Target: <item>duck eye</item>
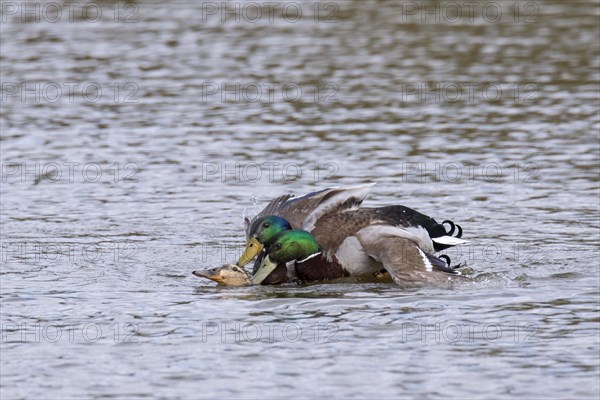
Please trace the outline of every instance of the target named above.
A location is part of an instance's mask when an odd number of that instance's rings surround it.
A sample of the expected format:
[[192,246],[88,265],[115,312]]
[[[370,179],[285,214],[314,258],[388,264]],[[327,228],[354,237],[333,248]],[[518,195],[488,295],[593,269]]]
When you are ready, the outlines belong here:
[[280,249],[282,248],[282,244],[280,243],[276,243],[275,246],[276,249]]
[[238,268],[234,266],[233,268],[232,266],[232,270],[236,272],[240,271],[239,270]]
[[263,225],[264,228],[268,228],[270,224],[267,222],[266,221]]

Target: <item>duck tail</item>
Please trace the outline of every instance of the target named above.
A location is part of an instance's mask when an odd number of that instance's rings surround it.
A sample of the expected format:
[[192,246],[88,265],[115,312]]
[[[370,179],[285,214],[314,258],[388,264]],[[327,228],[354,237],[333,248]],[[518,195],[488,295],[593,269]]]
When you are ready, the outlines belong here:
[[[445,220],[437,226],[442,228],[445,234],[440,236],[434,237],[432,239],[436,251],[438,251],[454,246],[466,243],[468,241],[461,239],[463,232],[461,226],[449,220]],[[449,225],[449,229],[446,231],[446,225]]]

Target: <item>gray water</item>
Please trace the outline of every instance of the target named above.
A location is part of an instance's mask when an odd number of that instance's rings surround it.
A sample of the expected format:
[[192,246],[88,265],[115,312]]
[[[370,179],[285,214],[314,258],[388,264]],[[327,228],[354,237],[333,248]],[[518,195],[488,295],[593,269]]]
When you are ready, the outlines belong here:
[[[599,4],[594,1],[480,2],[473,10],[461,2],[346,1],[281,3],[269,12],[269,5],[259,2],[261,14],[242,3],[208,3],[185,1],[80,4],[69,8],[62,4],[3,2],[1,31],[2,139],[1,398],[332,398],[597,398],[600,392],[599,295]],[[446,252],[455,263],[464,263],[473,281],[452,286],[404,291],[391,284],[319,284],[300,287],[221,288],[191,275],[190,271],[237,260],[244,242],[242,216],[258,212],[270,198],[289,192],[298,195],[324,187],[377,182],[365,205],[404,204],[440,220],[451,219],[462,225],[468,244]],[[239,15],[226,14],[239,4]]]

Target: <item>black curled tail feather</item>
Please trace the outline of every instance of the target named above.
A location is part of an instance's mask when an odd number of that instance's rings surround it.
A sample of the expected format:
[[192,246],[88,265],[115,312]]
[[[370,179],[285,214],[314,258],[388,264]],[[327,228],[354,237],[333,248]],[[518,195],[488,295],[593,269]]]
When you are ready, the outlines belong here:
[[450,229],[448,230],[446,230],[446,235],[451,236],[454,234],[455,229],[455,225],[452,221],[448,220],[444,220],[441,224],[442,225],[448,224],[450,225]]
[[[444,220],[441,224],[443,227],[446,223],[450,225],[450,229],[446,231],[446,235],[458,238],[461,238],[462,236],[463,231],[460,225],[456,224],[452,221],[448,220]],[[454,236],[455,229],[459,230],[458,231],[456,235]]]
[[[463,231],[462,227],[450,220],[444,220],[441,224],[437,224],[436,231],[437,235],[432,235],[430,231],[430,236],[433,240],[434,249],[437,252],[447,249],[453,246],[453,245],[439,243],[435,241],[435,239],[444,236],[452,237],[458,239],[462,237]],[[441,230],[442,232],[441,234],[437,233]]]

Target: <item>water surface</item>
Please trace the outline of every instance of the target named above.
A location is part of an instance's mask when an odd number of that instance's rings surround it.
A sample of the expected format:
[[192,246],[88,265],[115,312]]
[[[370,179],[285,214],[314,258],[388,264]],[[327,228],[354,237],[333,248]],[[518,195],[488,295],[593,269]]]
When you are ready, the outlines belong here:
[[[1,44],[2,252],[1,288],[2,310],[2,398],[163,397],[186,398],[483,398],[598,398],[599,390],[599,136],[599,8],[597,2],[516,2],[487,2],[503,12],[497,20],[479,10],[455,19],[439,2],[345,1],[321,3],[319,18],[314,18],[315,3],[299,3],[302,19],[278,11],[253,23],[251,14],[223,21],[219,4],[215,15],[206,3],[181,1],[95,4],[104,12],[97,22],[91,14],[55,17],[44,14],[39,22],[4,7]],[[450,218],[463,226],[468,245],[448,251],[454,262],[465,262],[475,281],[450,287],[403,291],[391,284],[322,284],[299,287],[219,288],[190,274],[192,270],[236,260],[244,243],[242,216],[257,213],[269,198],[289,192],[298,194],[333,185],[352,185],[377,181],[366,205],[404,204],[441,220]],[[440,19],[422,19],[424,3]]]

